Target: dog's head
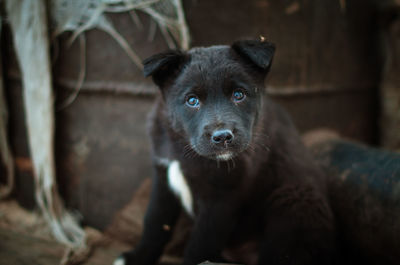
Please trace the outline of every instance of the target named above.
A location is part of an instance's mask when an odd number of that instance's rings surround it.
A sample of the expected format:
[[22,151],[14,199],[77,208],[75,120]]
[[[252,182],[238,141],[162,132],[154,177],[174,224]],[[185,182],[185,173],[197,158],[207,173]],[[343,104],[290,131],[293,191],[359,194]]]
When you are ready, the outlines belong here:
[[187,52],[171,51],[155,55],[144,61],[144,76],[152,76],[154,81],[160,88],[165,101],[172,129],[184,136],[188,144],[197,154],[211,159],[224,160],[230,159],[246,149],[252,142],[253,130],[258,118],[258,113],[261,107],[264,79],[270,68],[275,48],[272,43],[260,41],[239,41],[230,46],[213,46],[206,48],[194,48]]

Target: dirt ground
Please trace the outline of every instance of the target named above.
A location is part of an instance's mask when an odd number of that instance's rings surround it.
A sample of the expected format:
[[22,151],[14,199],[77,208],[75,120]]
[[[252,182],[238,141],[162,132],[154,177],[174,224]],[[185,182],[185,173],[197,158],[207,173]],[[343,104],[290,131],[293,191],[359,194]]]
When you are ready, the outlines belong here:
[[[85,228],[88,239],[87,241],[89,248],[74,254],[66,247],[53,239],[52,235],[45,222],[37,213],[28,211],[20,207],[16,201],[10,200],[8,201],[0,201],[0,265],[75,265],[79,264],[88,265],[111,265],[113,261],[122,251],[126,251],[130,248],[129,244],[121,242],[92,228]],[[161,258],[160,265],[166,265],[179,264],[180,260],[174,257],[166,255]]]
[[[128,246],[105,237],[103,234],[93,229],[85,229],[94,242],[90,251],[81,253],[79,258],[81,262],[79,262],[71,256],[67,248],[53,239],[43,219],[37,213],[24,210],[14,201],[0,201],[0,264],[9,265],[39,265],[80,264],[107,265],[112,264],[113,259],[118,256],[120,252],[129,248]],[[71,258],[68,262],[68,257]]]

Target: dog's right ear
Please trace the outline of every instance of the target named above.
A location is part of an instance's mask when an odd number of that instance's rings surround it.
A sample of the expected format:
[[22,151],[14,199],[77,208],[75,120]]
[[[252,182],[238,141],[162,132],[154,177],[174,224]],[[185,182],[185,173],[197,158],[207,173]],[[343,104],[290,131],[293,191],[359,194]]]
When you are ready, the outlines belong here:
[[152,76],[154,83],[160,87],[160,88],[164,86],[165,82],[174,78],[181,69],[181,67],[187,59],[188,55],[181,51],[176,50],[173,50],[154,55],[144,60],[143,63],[144,67],[143,72],[145,77]]

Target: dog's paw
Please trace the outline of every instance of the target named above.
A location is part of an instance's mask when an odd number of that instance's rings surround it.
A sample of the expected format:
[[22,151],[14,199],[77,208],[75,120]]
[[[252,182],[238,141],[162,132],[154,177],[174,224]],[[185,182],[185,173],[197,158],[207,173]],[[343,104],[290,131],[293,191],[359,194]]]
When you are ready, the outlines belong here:
[[112,265],[127,265],[125,261],[125,259],[122,255],[121,257],[119,257],[114,261]]
[[132,251],[130,251],[119,254],[121,255],[116,259],[115,259],[112,265],[145,265],[154,264],[151,262],[149,262],[148,258],[147,258],[143,255],[143,252],[138,252],[134,250]]

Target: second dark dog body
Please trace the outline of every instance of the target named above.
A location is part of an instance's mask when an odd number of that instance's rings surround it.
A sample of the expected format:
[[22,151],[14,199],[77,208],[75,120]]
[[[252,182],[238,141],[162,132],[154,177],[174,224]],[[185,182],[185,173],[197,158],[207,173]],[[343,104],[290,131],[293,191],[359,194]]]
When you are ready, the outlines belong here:
[[216,262],[228,260],[232,262],[248,264],[330,264],[334,253],[334,220],[329,206],[323,173],[316,165],[301,141],[289,117],[280,107],[263,96],[263,81],[271,65],[274,49],[270,43],[255,41],[240,41],[230,46],[217,46],[193,49],[187,53],[174,51],[154,56],[145,61],[145,75],[152,75],[161,92],[152,115],[151,135],[153,146],[153,158],[156,172],[151,199],[145,219],[145,225],[142,240],[135,250],[125,253],[114,264],[155,264],[169,239],[173,228],[182,208],[194,218],[194,227],[184,255],[184,264],[197,264],[207,260]]

